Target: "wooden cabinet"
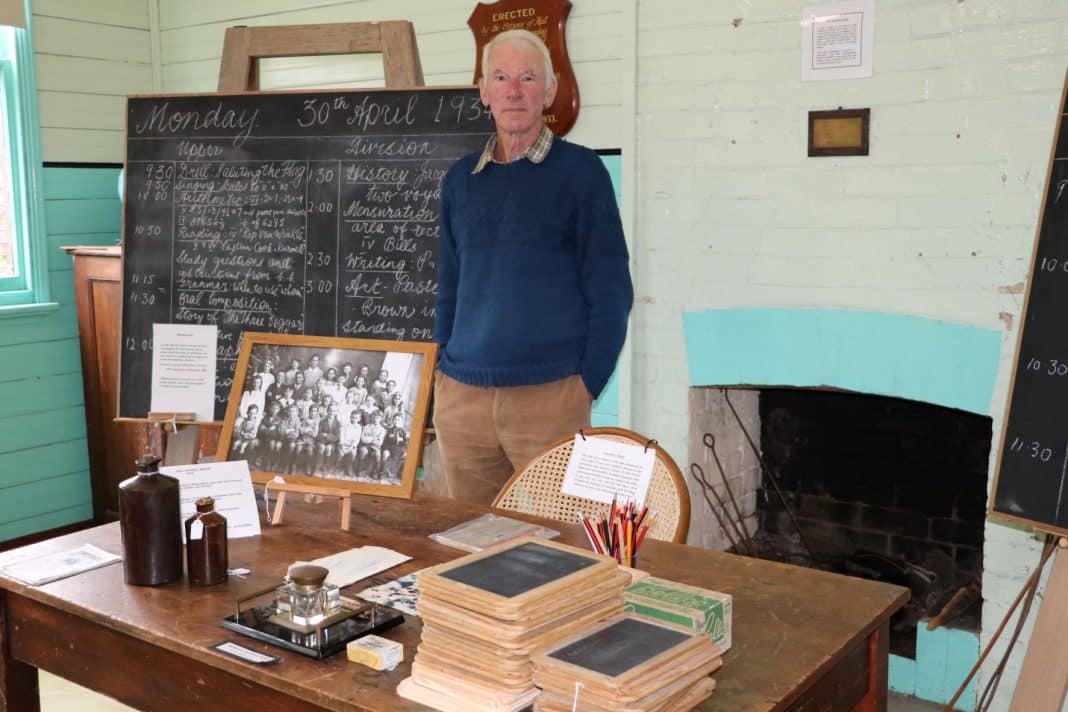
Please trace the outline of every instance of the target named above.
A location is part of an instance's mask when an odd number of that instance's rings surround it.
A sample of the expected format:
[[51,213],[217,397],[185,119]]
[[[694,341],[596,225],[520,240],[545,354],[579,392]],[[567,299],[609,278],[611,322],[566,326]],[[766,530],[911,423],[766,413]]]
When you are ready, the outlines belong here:
[[94,519],[101,521],[116,519],[118,515],[117,489],[119,482],[135,473],[134,461],[148,445],[144,426],[138,423],[116,422],[120,344],[119,332],[122,301],[121,278],[122,264],[120,247],[71,247],[64,249],[73,256],[75,285],[84,389],[84,394]]

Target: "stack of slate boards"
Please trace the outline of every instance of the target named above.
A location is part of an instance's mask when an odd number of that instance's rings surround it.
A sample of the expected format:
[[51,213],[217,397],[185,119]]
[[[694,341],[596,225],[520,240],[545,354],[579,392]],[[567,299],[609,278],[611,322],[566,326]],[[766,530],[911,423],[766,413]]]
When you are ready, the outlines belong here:
[[542,539],[522,538],[425,570],[419,576],[420,597],[416,608],[423,622],[422,638],[412,665],[412,675],[398,686],[399,695],[446,712],[521,710],[531,704],[537,695],[531,668],[531,654],[620,613],[624,604],[622,592],[630,577],[610,558]]
[[697,632],[631,613],[624,613],[567,639],[534,656],[532,661],[535,683],[542,691],[535,704],[535,712],[663,712],[690,709],[712,695],[716,683],[708,676],[722,664],[719,650],[707,633]]

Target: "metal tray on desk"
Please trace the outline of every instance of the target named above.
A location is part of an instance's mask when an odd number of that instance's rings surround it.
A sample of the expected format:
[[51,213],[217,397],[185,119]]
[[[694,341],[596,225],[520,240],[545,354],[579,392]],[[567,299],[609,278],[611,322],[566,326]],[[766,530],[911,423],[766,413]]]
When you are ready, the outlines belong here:
[[359,610],[352,610],[348,616],[315,630],[304,632],[286,627],[273,620],[279,613],[276,603],[271,602],[241,610],[220,620],[220,624],[225,628],[270,644],[316,659],[323,659],[344,650],[348,643],[367,634],[377,634],[395,627],[404,622],[404,615],[395,610],[371,604]]

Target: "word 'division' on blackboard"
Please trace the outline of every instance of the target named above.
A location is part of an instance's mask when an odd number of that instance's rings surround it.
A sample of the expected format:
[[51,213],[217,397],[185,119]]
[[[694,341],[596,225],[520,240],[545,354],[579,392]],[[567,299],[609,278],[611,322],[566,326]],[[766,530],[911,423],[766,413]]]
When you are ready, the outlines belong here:
[[145,418],[149,409],[153,323],[216,324],[219,329],[215,420],[223,419],[242,331],[423,341],[432,340],[436,283],[441,178],[455,160],[482,147],[492,130],[491,118],[474,88],[305,93],[133,97],[128,101],[124,234],[124,287],[119,416]]

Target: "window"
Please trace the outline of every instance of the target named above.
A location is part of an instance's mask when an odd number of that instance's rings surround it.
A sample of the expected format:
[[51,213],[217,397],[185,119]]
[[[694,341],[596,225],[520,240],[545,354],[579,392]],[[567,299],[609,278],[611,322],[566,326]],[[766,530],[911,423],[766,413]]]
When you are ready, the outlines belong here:
[[[36,97],[36,80],[30,27],[0,25],[0,316],[17,316],[57,307],[50,300],[40,175],[41,157]],[[1,0],[0,6],[10,5],[12,0]],[[16,0],[17,9],[25,10],[20,0]],[[0,17],[7,10],[0,7]]]

